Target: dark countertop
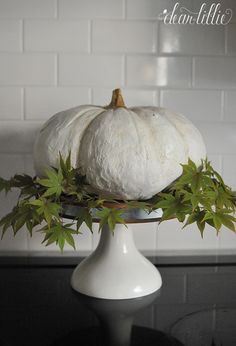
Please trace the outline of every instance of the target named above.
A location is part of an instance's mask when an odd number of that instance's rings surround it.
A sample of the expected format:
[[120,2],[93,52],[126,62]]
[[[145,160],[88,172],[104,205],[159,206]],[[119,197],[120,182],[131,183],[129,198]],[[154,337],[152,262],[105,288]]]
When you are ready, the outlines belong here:
[[152,345],[223,346],[236,346],[236,256],[232,255],[184,256],[160,256],[152,255],[149,259],[157,265],[163,279],[163,286],[160,291],[155,294],[142,298],[119,301],[113,301],[91,298],[75,293],[70,286],[70,278],[75,265],[81,261],[82,257],[59,257],[0,256],[0,346],[59,346],[66,345],[70,346],[79,345],[128,346],[127,336],[131,330],[131,345],[139,345],[148,346]]

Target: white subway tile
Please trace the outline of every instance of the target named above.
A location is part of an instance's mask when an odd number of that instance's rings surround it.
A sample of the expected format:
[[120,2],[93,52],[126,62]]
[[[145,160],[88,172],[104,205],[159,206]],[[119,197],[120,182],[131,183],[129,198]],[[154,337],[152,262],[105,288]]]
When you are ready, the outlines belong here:
[[65,18],[122,18],[123,12],[123,0],[98,0],[100,1],[94,0],[59,0],[59,16]]
[[195,86],[199,88],[206,88],[221,89],[236,88],[236,58],[230,57],[196,57],[195,60]]
[[21,25],[20,21],[10,20],[0,20],[0,51],[4,51],[8,52],[15,51],[20,51],[21,49],[21,44],[22,40],[21,35]]
[[164,1],[150,0],[127,0],[127,17],[133,19],[133,18],[137,19],[138,18],[153,19],[157,18],[159,14],[163,12],[164,6]]
[[54,55],[50,54],[0,54],[0,85],[51,85],[55,84],[55,59]]
[[1,161],[0,170],[0,176],[6,179],[7,179],[11,178],[14,174],[19,173],[23,173],[24,171],[24,159],[22,155],[10,154],[12,155],[6,154],[0,154],[0,163]]
[[0,0],[0,17],[5,18],[45,18],[54,17],[56,12],[56,0]]
[[197,122],[201,121],[205,122],[212,121],[219,121],[221,118],[221,91],[213,91],[191,90],[162,90],[161,93],[161,105],[174,111],[181,113],[191,120]]
[[[87,251],[92,250],[92,234],[88,227],[87,226],[83,224],[80,228],[80,230],[81,234],[75,236],[76,247],[77,251],[83,251],[81,250]],[[66,221],[67,223],[71,222],[71,220],[67,219]],[[73,249],[71,248],[69,249],[73,251]]]
[[27,174],[33,176],[35,175],[34,167],[33,162],[33,155],[32,153],[30,154],[25,154],[24,157],[24,170],[25,174]]
[[133,231],[133,235],[134,239],[136,245],[139,250],[155,250],[156,248],[156,244],[157,224],[155,223],[142,223],[140,224],[136,224],[128,225],[128,227],[131,227]]
[[236,24],[229,24],[227,27],[227,53],[231,55],[235,55],[236,53]]
[[135,52],[146,53],[151,53],[156,51],[156,46],[157,40],[156,35],[157,31],[157,27],[156,23],[150,22],[146,22],[138,21],[140,22],[128,21],[95,21],[92,26],[93,30],[92,39],[93,44],[92,49],[96,52],[126,52],[131,53]]
[[160,250],[200,250],[213,249],[218,247],[218,239],[216,235],[216,231],[211,227],[206,226],[203,239],[196,225],[190,225],[183,229],[182,228],[183,224],[175,220],[162,222],[158,227],[157,234],[157,249]]
[[[12,252],[27,251],[28,249],[27,235],[27,231],[23,226],[23,228],[19,230],[15,237],[14,238],[13,231],[10,227],[4,235],[3,239],[0,239],[0,249],[1,255],[4,255],[4,253]],[[0,236],[2,232],[0,228]],[[4,212],[3,216],[6,214]]]
[[20,122],[3,122],[2,120],[0,128],[0,153],[27,153],[32,152],[34,140],[37,132],[38,132],[42,125],[42,123],[34,122],[31,123],[22,121]]
[[182,87],[189,87],[191,84],[191,59],[184,57],[164,57],[132,56],[128,56],[127,59],[127,86],[159,86]]
[[208,153],[229,154],[234,154],[236,146],[236,124],[218,123],[212,123],[206,124],[200,123],[197,125],[203,137],[206,144],[207,150]]
[[219,238],[219,246],[220,250],[229,249],[231,249],[235,251],[236,245],[236,234],[232,231],[226,228],[227,227],[222,227],[220,231]]
[[[156,96],[154,91],[148,90],[132,90],[122,89],[122,93],[124,100],[125,103],[127,107],[140,106],[155,106],[156,104]],[[93,104],[100,105],[107,105],[111,102],[112,89],[94,88],[93,91]]]
[[195,54],[200,55],[211,55],[224,54],[224,25],[220,26],[194,25],[169,25],[161,23],[160,27],[159,42],[159,50],[160,54],[168,54],[193,55]]
[[236,91],[226,91],[225,94],[224,115],[224,119],[230,121],[236,121]]
[[207,156],[209,160],[214,168],[218,173],[222,174],[222,156],[218,154],[214,154],[208,153]]
[[[127,0],[127,16],[128,18],[137,19],[143,18],[148,19],[156,19],[160,17],[166,8],[169,13],[173,8],[175,4],[176,3],[172,1],[174,0]],[[189,0],[179,0],[180,6],[187,6],[191,10],[192,8],[191,1]]]
[[158,95],[156,95],[156,92],[151,90],[124,90],[124,98],[126,103],[128,107],[141,106],[157,106],[158,102]]
[[113,88],[122,85],[122,57],[118,56],[89,55],[76,55],[64,54],[60,56],[59,63],[59,81],[60,85],[82,85],[91,86],[96,85],[101,86],[112,86]]
[[236,153],[231,154],[233,155],[224,155],[223,158],[222,162],[223,170],[223,177],[226,183],[227,184],[233,188],[235,191],[236,189]]
[[0,119],[3,120],[18,120],[22,118],[22,110],[23,96],[23,92],[21,88],[9,87],[0,87]]
[[25,113],[26,119],[47,119],[57,112],[77,106],[81,104],[89,104],[89,88],[76,88],[60,87],[56,88],[42,87],[33,87],[31,88],[26,88],[25,93]]
[[89,37],[88,32],[88,21],[84,20],[78,21],[67,21],[61,20],[57,21],[53,20],[29,20],[25,22],[24,31],[25,39],[24,43],[26,51],[69,51],[88,52],[88,41]]

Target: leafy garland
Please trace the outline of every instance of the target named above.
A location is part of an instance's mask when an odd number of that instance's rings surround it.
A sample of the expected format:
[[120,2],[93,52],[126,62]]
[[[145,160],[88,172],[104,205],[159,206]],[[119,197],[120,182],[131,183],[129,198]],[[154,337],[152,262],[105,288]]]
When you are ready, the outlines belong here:
[[[100,218],[99,231],[106,223],[113,233],[116,223],[126,223],[123,216],[124,210],[137,208],[150,212],[159,208],[164,211],[160,221],[176,218],[186,226],[196,222],[202,236],[206,223],[215,228],[218,233],[222,225],[235,232],[235,220],[236,192],[226,185],[220,175],[213,168],[207,159],[203,160],[199,168],[190,158],[187,164],[182,165],[183,171],[181,176],[161,192],[155,195],[151,199],[144,201],[123,201],[113,200],[103,196],[91,194],[85,177],[81,175],[79,169],[72,168],[70,156],[64,161],[60,154],[59,163],[59,168],[51,168],[46,171],[46,179],[41,179],[24,174],[16,175],[9,180],[0,178],[0,193],[3,189],[6,193],[17,187],[20,191],[18,200],[12,211],[0,220],[0,228],[2,225],[2,237],[9,228],[13,228],[14,236],[25,225],[31,236],[35,226],[45,224],[38,230],[44,234],[44,238],[42,242],[48,244],[56,243],[62,251],[66,242],[75,249],[74,235],[80,234],[80,226],[85,223],[92,233],[92,217],[91,212],[92,208],[98,208],[96,218]],[[78,213],[70,223],[63,223],[62,216],[62,206],[66,204],[84,206],[78,209]],[[126,203],[127,209],[117,208],[118,203]],[[116,208],[112,207],[112,203],[116,203]]]

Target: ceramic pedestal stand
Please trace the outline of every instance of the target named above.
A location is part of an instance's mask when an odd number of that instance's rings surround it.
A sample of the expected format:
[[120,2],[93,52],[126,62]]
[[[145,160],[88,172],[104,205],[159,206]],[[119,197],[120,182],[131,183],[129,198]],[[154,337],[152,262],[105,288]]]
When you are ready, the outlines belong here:
[[[143,211],[136,209],[129,211],[125,218],[127,222],[127,228],[122,224],[117,224],[113,235],[108,226],[104,226],[101,231],[101,235],[99,243],[93,253],[80,263],[74,271],[71,280],[71,284],[74,290],[81,293],[92,297],[108,299],[127,299],[140,297],[148,295],[154,292],[160,288],[162,284],[162,280],[159,272],[156,267],[139,252],[134,244],[131,223],[157,221],[159,216],[157,212],[153,212],[149,214]],[[69,214],[68,209],[65,214]]]

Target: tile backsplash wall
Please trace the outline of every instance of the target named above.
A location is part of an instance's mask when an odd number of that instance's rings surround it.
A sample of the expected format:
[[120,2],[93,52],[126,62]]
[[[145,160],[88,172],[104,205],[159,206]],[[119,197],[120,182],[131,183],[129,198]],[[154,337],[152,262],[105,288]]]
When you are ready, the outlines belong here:
[[[183,113],[196,124],[202,133],[206,142],[209,157],[228,183],[236,189],[236,21],[234,15],[229,25],[168,25],[157,19],[164,9],[172,10],[176,1],[168,0],[0,0],[0,176],[8,177],[17,172],[25,172],[33,174],[32,159],[32,148],[35,135],[44,121],[57,111],[81,104],[107,104],[115,87],[122,87],[127,105],[159,105]],[[224,229],[218,238],[213,230],[207,227],[203,241],[195,225],[182,230],[179,222],[171,221],[160,225],[152,224],[133,226],[135,239],[141,250],[200,250],[236,248],[236,236],[230,231]],[[28,236],[26,230],[22,229],[13,241],[10,231],[0,243],[0,251],[30,251],[57,250],[56,246],[46,249],[41,244],[42,237],[36,232],[31,240]],[[93,237],[85,227],[84,235],[78,237],[77,250],[90,250],[96,246],[98,239],[96,224]],[[6,213],[12,205],[17,194],[11,193],[6,200],[2,193],[0,201],[0,215]],[[187,0],[179,2],[190,10],[199,10],[202,1]],[[231,8],[236,14],[236,1],[232,0],[221,1],[222,9]],[[209,5],[214,1],[205,1]]]

